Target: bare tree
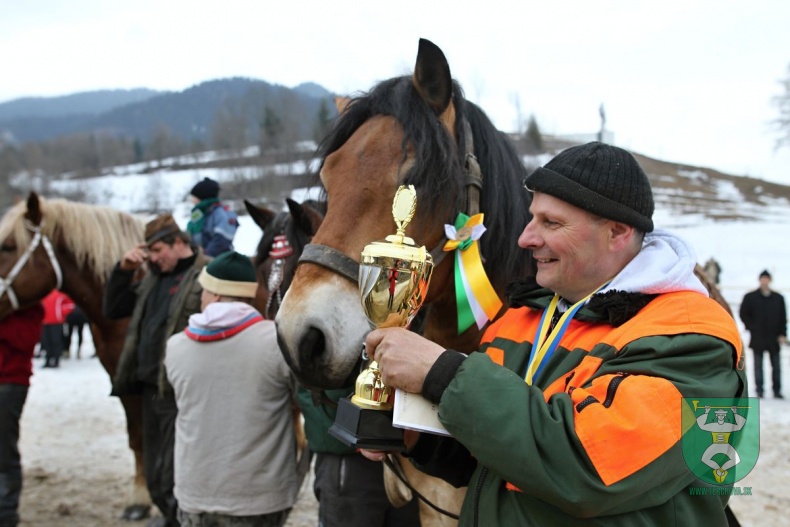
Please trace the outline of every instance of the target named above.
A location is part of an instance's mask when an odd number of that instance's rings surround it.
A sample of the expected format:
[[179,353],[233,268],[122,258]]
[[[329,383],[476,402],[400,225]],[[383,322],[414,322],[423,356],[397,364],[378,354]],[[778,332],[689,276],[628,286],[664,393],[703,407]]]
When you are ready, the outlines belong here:
[[159,123],[156,128],[148,148],[148,159],[156,161],[157,166],[161,166],[164,159],[174,154],[175,150],[173,146],[176,140],[173,135],[170,129],[166,124]]
[[516,133],[520,135],[524,133],[524,122],[520,99],[520,95],[516,92],[511,92],[511,101],[514,107],[516,118]]
[[783,146],[790,146],[790,65],[788,65],[788,70],[787,77],[780,81],[785,93],[775,96],[773,100],[779,111],[779,116],[774,122],[778,131],[781,135],[777,140],[776,147],[779,148]]
[[241,154],[244,148],[249,144],[247,132],[248,120],[245,113],[238,104],[227,101],[216,110],[211,129],[211,145],[214,150],[225,150]]

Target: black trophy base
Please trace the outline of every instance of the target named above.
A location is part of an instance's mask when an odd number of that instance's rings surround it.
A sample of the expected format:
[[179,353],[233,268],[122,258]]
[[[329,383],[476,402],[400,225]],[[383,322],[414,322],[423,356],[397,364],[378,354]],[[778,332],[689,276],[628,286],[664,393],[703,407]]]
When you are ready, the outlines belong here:
[[330,434],[345,444],[355,448],[384,451],[402,451],[406,449],[403,440],[403,430],[392,426],[392,411],[376,410],[361,408],[352,403],[348,398],[341,398],[338,402],[338,408],[334,423],[329,429]]

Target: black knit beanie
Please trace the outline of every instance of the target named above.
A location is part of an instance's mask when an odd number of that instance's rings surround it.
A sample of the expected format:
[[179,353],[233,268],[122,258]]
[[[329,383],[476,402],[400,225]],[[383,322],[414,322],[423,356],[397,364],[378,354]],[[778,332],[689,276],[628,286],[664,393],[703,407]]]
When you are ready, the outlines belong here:
[[190,194],[201,200],[209,199],[218,197],[220,188],[218,182],[207,177],[200,181],[191,189]]
[[654,230],[652,218],[654,207],[653,195],[648,178],[634,157],[623,149],[598,142],[592,142],[569,148],[559,153],[543,167],[537,169],[526,178],[525,185],[529,190],[546,193],[601,217],[628,224],[646,233]]

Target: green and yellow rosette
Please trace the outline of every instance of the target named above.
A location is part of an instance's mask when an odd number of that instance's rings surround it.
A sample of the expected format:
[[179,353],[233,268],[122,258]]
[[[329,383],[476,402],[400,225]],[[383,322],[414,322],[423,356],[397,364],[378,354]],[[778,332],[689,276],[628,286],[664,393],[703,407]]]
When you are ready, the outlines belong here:
[[484,214],[480,213],[470,217],[460,212],[453,225],[445,224],[445,233],[448,240],[442,250],[456,252],[454,276],[458,319],[458,334],[462,333],[475,322],[480,330],[488,321],[493,319],[502,307],[502,303],[490,282],[483,267],[479,249],[478,241],[486,229],[483,223]]

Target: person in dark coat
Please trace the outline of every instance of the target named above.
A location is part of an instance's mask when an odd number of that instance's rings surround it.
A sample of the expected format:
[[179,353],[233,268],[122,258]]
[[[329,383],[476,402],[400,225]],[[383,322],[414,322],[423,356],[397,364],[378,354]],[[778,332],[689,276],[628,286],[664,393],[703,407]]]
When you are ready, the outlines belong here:
[[[189,235],[180,229],[171,214],[161,214],[145,226],[145,242],[128,250],[112,271],[106,287],[103,305],[104,315],[114,320],[131,316],[126,338],[113,383],[112,394],[117,396],[141,394],[143,401],[143,452],[146,483],[152,499],[164,516],[153,518],[148,527],[171,527],[180,525],[177,519],[177,502],[174,496],[174,443],[177,409],[172,390],[166,382],[162,365],[167,338],[185,329],[190,315],[199,312],[202,289],[197,279],[202,268],[207,262],[201,250],[192,243]],[[135,280],[146,264],[148,269],[143,280]]]
[[784,296],[770,289],[770,285],[772,278],[769,271],[765,270],[759,275],[760,287],[744,296],[740,309],[740,317],[746,328],[750,333],[750,347],[753,351],[755,387],[758,397],[762,397],[764,393],[763,368],[763,355],[768,352],[772,370],[772,387],[775,398],[782,399],[781,384],[780,344],[786,344],[786,337],[787,317]]

